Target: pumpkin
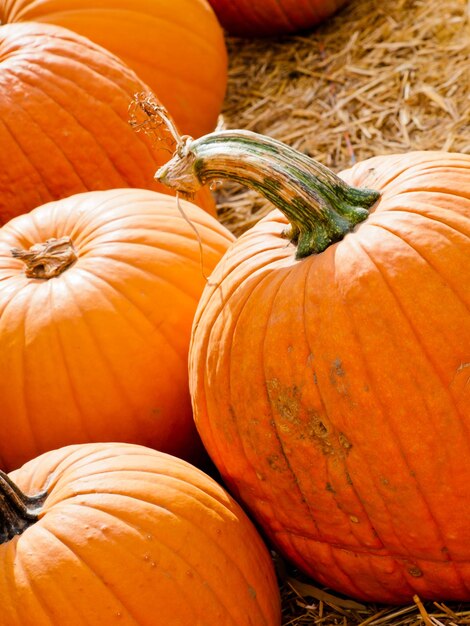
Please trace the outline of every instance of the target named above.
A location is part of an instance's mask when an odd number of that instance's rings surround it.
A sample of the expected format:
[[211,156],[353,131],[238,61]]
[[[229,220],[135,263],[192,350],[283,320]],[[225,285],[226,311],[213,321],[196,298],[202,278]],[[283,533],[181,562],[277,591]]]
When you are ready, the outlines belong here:
[[86,0],[0,0],[0,23],[4,24],[28,21],[53,24],[67,28],[90,39],[122,59],[157,96],[169,111],[182,132],[197,136],[213,130],[216,124],[225,93],[227,78],[227,57],[222,29],[206,0]]
[[185,149],[159,171],[158,177],[174,187],[194,188],[212,179],[234,178],[258,190],[279,207],[236,241],[219,263],[203,293],[194,322],[190,359],[190,384],[196,423],[205,445],[226,482],[254,516],[280,551],[301,569],[325,585],[364,600],[392,603],[408,602],[417,593],[421,598],[470,600],[470,377],[470,155],[426,151],[374,157],[355,165],[339,177],[311,159],[274,140],[241,131],[230,131],[187,142]]
[[254,2],[250,0],[210,0],[211,5],[224,28],[232,35],[245,36],[271,36],[292,33],[304,30],[320,23],[329,17],[345,4],[346,0],[258,0]]
[[[164,151],[156,149],[145,133],[136,133],[128,123],[128,110],[135,93],[148,90],[147,86],[117,58],[87,39],[62,28],[45,24],[24,23],[0,25],[0,167],[0,224],[39,205],[84,191],[122,187],[139,187],[168,192],[166,188],[154,182],[153,175],[156,167],[167,159]],[[215,207],[209,192],[197,200],[212,213]]]
[[196,461],[201,448],[193,422],[188,388],[187,359],[192,319],[208,275],[234,238],[217,220],[190,203],[181,201],[187,219],[181,215],[172,197],[147,190],[119,189],[82,193],[40,207],[7,223],[0,231],[0,384],[2,436],[0,440],[0,467],[9,470],[41,453],[67,444],[102,441],[126,441],[151,446]]
[[223,626],[260,624],[280,626],[279,594],[269,553],[251,522],[232,498],[211,478],[182,460],[139,446],[129,444],[103,443],[70,446],[41,455],[9,475],[0,472],[0,625],[5,626],[63,626],[98,626],[116,623],[123,626],[157,626],[163,624],[175,626]]

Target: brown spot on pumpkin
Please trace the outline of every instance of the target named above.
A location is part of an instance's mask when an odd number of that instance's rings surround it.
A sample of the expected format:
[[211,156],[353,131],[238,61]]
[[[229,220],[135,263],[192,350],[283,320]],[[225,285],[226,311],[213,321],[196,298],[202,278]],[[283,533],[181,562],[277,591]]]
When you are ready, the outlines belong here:
[[351,443],[343,432],[339,432],[338,439],[341,446],[346,449],[348,454],[352,447],[352,443]]
[[413,566],[408,569],[408,572],[411,576],[416,577],[420,577],[424,574],[423,573],[417,566]]
[[250,584],[248,587],[248,591],[251,597],[255,599],[256,599],[257,595],[256,591]]
[[269,399],[276,413],[284,420],[294,423],[299,424],[300,400],[301,393],[299,388],[296,385],[283,387],[277,378],[272,380],[266,381],[266,385]]
[[307,420],[305,424],[305,432],[308,438],[314,442],[320,447],[321,451],[324,455],[334,455],[335,451],[330,439],[329,429],[319,415],[315,411],[311,410],[307,412]]
[[334,494],[337,493],[331,484],[332,483],[327,482],[326,485],[325,489],[330,492]]
[[338,358],[333,362],[332,368],[332,372],[337,376],[341,377],[345,376],[345,372],[342,365],[342,361]]
[[281,462],[280,464],[280,459],[279,455],[275,454],[271,454],[273,455],[269,455],[266,459],[269,466],[272,470],[277,471],[282,471],[283,468]]
[[342,395],[348,395],[348,390],[347,385],[344,379],[346,375],[345,371],[343,367],[342,362],[339,358],[334,360],[330,369],[330,377],[329,375],[331,385]]
[[350,515],[350,518],[349,518],[352,523],[356,523],[356,524],[360,522],[359,518],[353,515]]

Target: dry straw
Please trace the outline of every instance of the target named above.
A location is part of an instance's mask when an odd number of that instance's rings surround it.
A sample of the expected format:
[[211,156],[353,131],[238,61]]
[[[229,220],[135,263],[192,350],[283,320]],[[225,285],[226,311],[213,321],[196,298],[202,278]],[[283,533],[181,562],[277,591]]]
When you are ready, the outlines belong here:
[[[228,39],[230,66],[228,90],[223,113],[223,125],[228,128],[245,128],[275,137],[301,150],[337,171],[347,168],[355,162],[374,155],[420,150],[437,150],[470,152],[470,6],[467,0],[349,0],[348,4],[330,20],[313,31],[296,36],[263,40]],[[218,192],[219,217],[235,234],[239,234],[269,210],[269,204],[252,192],[227,183]]]
[[[470,153],[470,3],[466,0],[350,0],[346,7],[325,24],[307,33],[281,38],[262,40],[229,39],[230,69],[228,90],[221,124],[227,128],[245,128],[278,138],[338,171],[370,156],[414,150],[440,150]],[[424,603],[417,597],[406,607],[389,607],[351,602],[303,577],[281,562],[280,573],[283,604],[283,626],[423,626],[456,626],[470,623],[470,604],[442,603]],[[226,183],[216,191],[220,218],[235,234],[239,234],[270,210],[270,205],[250,190]]]

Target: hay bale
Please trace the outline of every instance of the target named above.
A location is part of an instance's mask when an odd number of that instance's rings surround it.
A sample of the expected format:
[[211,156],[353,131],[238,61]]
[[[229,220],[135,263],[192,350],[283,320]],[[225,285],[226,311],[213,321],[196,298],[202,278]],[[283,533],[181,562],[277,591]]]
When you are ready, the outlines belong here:
[[[277,138],[306,153],[337,171],[373,155],[420,150],[437,150],[470,152],[470,21],[468,0],[352,0],[329,21],[308,33],[276,39],[228,39],[230,65],[228,88],[223,113],[223,126],[227,128],[245,128]],[[234,184],[225,184],[217,194],[220,219],[236,234],[240,234],[271,208],[266,201]]]

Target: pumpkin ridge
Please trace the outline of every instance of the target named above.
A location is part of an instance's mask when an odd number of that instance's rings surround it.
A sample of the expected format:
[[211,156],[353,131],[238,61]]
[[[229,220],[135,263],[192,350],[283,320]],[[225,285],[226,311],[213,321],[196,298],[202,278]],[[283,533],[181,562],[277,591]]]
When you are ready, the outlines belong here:
[[[343,551],[369,556],[379,559],[393,558],[399,563],[404,561],[408,561],[412,558],[416,559],[416,556],[411,557],[410,553],[406,551],[402,553],[392,551],[385,547],[381,549],[369,548],[362,546],[356,546],[352,545],[327,542],[306,534],[297,532],[293,533],[291,529],[287,529],[284,531],[275,532],[276,535],[289,534],[294,534],[299,537],[321,544],[325,544],[333,549]],[[420,556],[418,560],[440,564],[444,563],[453,564],[465,564],[470,563],[470,558],[464,559],[458,559],[450,560],[446,558],[440,559]],[[378,553],[382,550],[383,554]]]
[[[74,296],[74,291],[66,278],[67,275],[65,273],[63,282],[67,289],[72,295],[69,301],[73,301],[76,308],[79,312],[79,316],[82,324],[86,327],[87,333],[91,342],[94,346],[98,359],[101,359],[105,366],[109,377],[113,381],[115,391],[118,391],[123,399],[125,405],[129,407],[133,406],[132,398],[130,397],[116,373],[114,364],[110,361],[106,354],[106,351],[102,351],[95,329],[91,326],[87,318],[86,312],[82,310],[80,299]],[[102,295],[100,290],[96,290],[98,295]],[[109,303],[105,297],[107,303]]]
[[[91,440],[91,434],[84,418],[84,412],[79,401],[80,394],[76,394],[76,388],[73,382],[72,373],[70,363],[74,358],[67,358],[62,339],[60,326],[55,318],[55,313],[61,307],[54,307],[55,295],[52,283],[49,289],[49,313],[53,323],[49,326],[56,339],[57,350],[56,353],[60,354],[63,366],[62,371],[68,382],[69,391],[76,409],[75,413],[77,422],[85,440]],[[71,419],[70,410],[67,415],[67,422]]]
[[[340,300],[343,310],[346,310],[344,317],[348,322],[349,326],[349,331],[355,342],[355,354],[360,354],[363,367],[370,385],[372,385],[373,379],[370,374],[371,369],[364,351],[355,326],[352,321],[351,316],[347,314],[347,307],[342,294]],[[369,468],[368,463],[363,463],[363,471],[367,472],[370,478],[370,482],[373,486],[375,495],[379,498],[384,509],[387,513],[389,531],[396,537],[394,518],[393,514],[390,510],[387,499],[384,495],[382,490],[378,488],[378,481],[374,477]],[[382,539],[372,523],[367,509],[354,484],[354,480],[351,480],[351,486],[358,499],[367,519],[367,523],[374,529],[377,539],[381,544],[383,549],[387,549]],[[379,408],[382,416],[386,417],[387,414],[382,403],[379,400]],[[351,237],[348,242],[351,243],[353,239]],[[345,465],[347,468],[347,462],[345,459]],[[389,425],[389,419],[386,424]],[[406,548],[403,546],[405,553]],[[320,389],[317,390],[321,394]],[[379,393],[376,397],[379,398]]]
[[[401,213],[405,215],[413,214],[437,223],[443,226],[447,230],[455,231],[467,239],[470,237],[470,227],[468,232],[459,228],[455,224],[449,225],[449,220],[439,219],[436,214],[425,213],[419,210],[419,208],[414,209],[411,207],[405,209],[400,207],[389,207],[386,212],[391,214],[394,213]],[[386,225],[380,222],[372,220],[368,222],[369,226],[374,226],[381,227],[385,229]],[[458,225],[461,226],[460,222],[461,214],[456,211],[452,211],[449,208],[449,212],[453,212],[459,221]],[[470,221],[463,215],[463,221],[468,221],[470,226]]]
[[[38,613],[38,609],[45,615],[48,621],[54,620],[54,616],[48,607],[46,607],[42,598],[41,594],[36,591],[36,584],[34,575],[26,568],[24,564],[21,550],[18,549],[18,545],[17,543],[15,553],[15,568],[12,567],[10,571],[14,571],[16,573],[17,568],[19,567],[23,576],[26,578],[27,582],[28,594],[34,603],[35,607],[35,615],[37,620]],[[19,609],[24,607],[23,602],[11,602],[10,609],[13,605],[16,615],[20,615],[17,610],[16,605]],[[21,615],[20,623],[25,623],[25,621]],[[10,597],[15,598],[14,592]]]
[[[237,564],[233,560],[230,553],[225,550],[210,534],[206,532],[205,527],[200,525],[196,525],[191,518],[183,515],[181,511],[175,512],[163,505],[140,497],[138,498],[130,494],[112,494],[120,497],[129,498],[143,502],[167,512],[182,520],[189,525],[209,540],[211,547],[216,547],[218,551],[230,560],[232,564],[232,570],[236,569],[241,578],[247,586],[250,586],[250,582]],[[194,500],[197,505],[211,510],[211,507],[207,507],[203,500],[195,498],[187,488],[184,492],[186,498]],[[196,485],[189,483],[190,486],[195,488],[199,492],[203,493],[207,497],[215,501],[217,505],[221,505],[221,502],[211,494],[206,491],[202,490]],[[166,476],[167,480],[165,484],[166,489],[172,489],[177,495],[182,491],[169,483],[173,482],[169,476]],[[129,523],[125,519],[113,511],[113,517],[125,523]],[[169,550],[173,550],[170,546],[157,539],[159,543]],[[183,562],[192,568],[192,563],[181,557]],[[238,622],[234,619],[233,624],[237,626]],[[224,604],[220,601],[221,607],[226,608]],[[183,481],[178,481],[185,487]],[[181,556],[180,551],[177,556]],[[213,594],[217,599],[217,594]]]
[[[208,304],[217,296],[219,288],[219,283],[226,280],[229,276],[238,270],[244,263],[251,264],[251,257],[249,256],[237,261],[236,266],[232,263],[226,263],[230,266],[226,273],[222,275],[216,274],[211,275],[211,280],[215,280],[217,282],[209,284],[206,288],[210,287],[210,291],[205,290],[203,302]],[[271,258],[261,264],[256,266],[253,271],[253,275],[260,273],[264,270],[268,271],[269,266],[273,266],[271,271],[275,271],[280,261],[284,260],[284,254],[274,260]],[[202,314],[203,310],[202,303],[198,308],[194,322],[196,324]],[[235,285],[230,293],[230,297],[239,287],[239,285]],[[266,249],[270,252],[278,249],[278,246],[273,246],[273,248]],[[222,264],[220,264],[218,269],[220,269]]]
[[[7,597],[14,599],[15,597],[15,581],[13,576],[7,576],[7,571],[9,572],[14,571],[13,567],[13,563],[17,562],[16,560],[16,556],[18,544],[18,540],[16,539],[3,546],[5,549],[4,553],[5,555],[5,568],[0,568],[0,583],[4,582],[6,588],[8,593]],[[9,605],[10,616],[13,612],[15,618],[16,616],[18,624],[23,624],[25,621],[19,612],[23,607],[22,603],[13,601]],[[2,606],[2,610],[6,609]],[[0,551],[1,554],[4,551]]]
[[[227,357],[228,369],[227,373],[228,389],[228,398],[231,398],[231,386],[230,382],[231,378],[231,365],[232,343],[229,348]],[[231,325],[235,329],[243,311],[251,296],[251,292],[242,304],[237,314],[237,318],[232,320]],[[270,273],[265,273],[258,277],[258,275],[254,276],[253,280],[257,279],[256,290],[263,281],[270,277]],[[208,338],[215,332],[216,324],[213,324],[209,332]],[[205,360],[207,357],[207,347],[208,342],[205,342],[204,349]],[[238,432],[238,428],[235,428],[239,442],[241,445],[241,439]],[[207,387],[208,382],[206,376],[204,376],[204,386]],[[204,397],[206,416],[208,413],[207,408],[207,404]],[[212,432],[211,424],[207,422],[208,429]],[[248,461],[246,455],[244,454],[245,459],[252,470],[251,465]],[[223,459],[224,455],[219,452],[219,458]],[[217,294],[217,289],[214,289],[213,294]],[[215,321],[219,318],[220,312]],[[196,417],[196,425],[197,423],[197,415]],[[222,467],[223,463],[219,465]],[[214,446],[214,440],[212,444]]]
[[[360,591],[355,582],[355,581],[341,565],[337,558],[333,549],[334,546],[328,541],[321,538],[323,534],[316,522],[315,524],[317,531],[317,541],[328,546],[330,559],[334,562],[337,569],[342,572],[343,576],[348,580],[350,585],[358,592]],[[314,264],[310,262],[305,273],[302,312],[303,310],[302,323],[306,345],[309,353],[313,353],[310,344],[307,331],[306,322],[307,298],[307,287],[313,265]],[[326,406],[324,398],[319,384],[317,386],[317,392],[324,411]],[[353,484],[350,485],[360,505],[362,510],[364,510],[363,502]],[[346,458],[342,457],[341,460],[346,471],[348,474]],[[325,463],[326,472],[329,476],[329,465]],[[307,560],[303,559],[307,569],[309,569],[309,564]],[[337,507],[338,503],[334,493],[333,497]],[[367,521],[370,524],[369,518],[366,512]],[[299,555],[299,550],[295,548],[296,551]]]
[[[313,264],[311,262],[306,273],[303,295],[303,326],[305,341],[307,347],[310,354],[314,353],[310,344],[306,323],[307,315],[307,303],[308,285]],[[356,498],[358,503],[366,518],[369,526],[373,529],[365,504],[352,480],[350,480],[350,487]],[[316,385],[316,389],[325,415],[329,414],[326,408],[327,405],[320,385]],[[347,476],[349,476],[347,457],[339,457]],[[364,541],[356,536],[352,528],[352,533],[360,544]],[[353,330],[351,322],[349,322],[350,330],[357,341]],[[335,493],[332,493],[336,505],[339,506]],[[383,547],[382,539],[377,535],[377,539]],[[325,464],[326,472],[329,473],[329,464]],[[344,300],[341,296],[340,300],[344,310],[344,304]],[[388,511],[385,501],[382,497],[383,504]],[[346,314],[344,319],[349,320],[349,316]],[[336,425],[334,425],[334,430],[337,431]],[[317,534],[320,538],[322,533]],[[380,498],[381,494],[377,492]],[[368,471],[366,466],[365,471]],[[359,341],[358,345],[360,349]],[[347,515],[344,511],[346,517]]]
[[[441,276],[441,273],[436,267],[428,258],[423,255],[422,251],[415,247],[410,241],[386,226],[384,223],[372,223],[368,225],[377,227],[395,236],[400,239],[400,241],[406,244],[417,253],[438,276]],[[448,226],[440,234],[445,235],[445,233],[449,231],[456,232],[465,240],[469,238],[470,236],[463,232],[446,224],[442,221],[432,218],[428,218],[440,224],[444,227]],[[446,277],[446,282],[455,297],[460,300],[464,308],[466,308],[470,314],[469,304],[462,298],[462,294],[454,288]]]
[[[33,74],[33,80],[27,80],[26,77],[30,75],[29,69],[22,67],[22,73],[17,75],[17,80],[33,88],[47,98],[53,103],[59,106],[62,114],[66,113],[74,123],[81,128],[83,132],[90,136],[102,153],[102,158],[109,162],[113,169],[122,177],[114,161],[111,161],[107,153],[97,139],[96,135],[88,128],[68,109],[64,109],[61,102],[49,92],[45,91],[44,87],[49,82],[44,79],[40,87],[36,82],[37,74]],[[31,65],[37,65],[40,71],[39,74],[42,78],[46,74],[49,76],[53,76],[61,80],[60,87],[61,91],[63,82],[71,85],[84,94],[88,92],[78,83],[71,80],[68,76],[53,70],[47,65],[41,64],[38,60],[30,59]],[[24,108],[19,102],[14,103],[21,107],[23,111],[29,118],[43,133],[47,138],[57,149],[62,154],[73,170],[85,189],[88,189],[83,180],[73,166],[68,156],[60,145],[44,129],[31,114],[29,110]],[[83,71],[83,63],[74,57],[62,55],[55,52],[47,51],[52,56],[62,58],[67,62],[67,68],[75,65]],[[128,96],[121,86],[113,83],[104,75],[87,66],[87,70],[92,71],[101,81],[105,80],[115,88],[119,87],[119,91]],[[116,114],[116,119],[121,119],[117,111],[110,106],[109,108]],[[103,100],[95,97],[101,105]],[[123,124],[122,127],[127,129],[127,126]]]
[[[279,9],[279,11],[283,18],[285,23],[289,29],[296,29],[297,25],[293,22],[291,20],[286,12],[284,7],[281,1],[279,0],[272,0],[274,3]],[[256,6],[253,3],[252,7]]]
[[[108,288],[121,297],[125,298],[128,303],[132,305],[132,307],[142,315],[143,320],[148,322],[151,326],[154,332],[158,332],[159,336],[164,339],[173,352],[177,355],[180,360],[185,361],[186,357],[180,353],[169,339],[162,329],[163,324],[150,324],[148,317],[144,312],[141,307],[139,307],[129,295],[118,290],[113,284],[97,274],[91,272],[87,269],[82,267],[81,270],[89,275],[89,282],[98,281],[102,282]],[[192,296],[183,290],[179,290],[181,295],[186,296],[193,301],[195,300]],[[171,281],[158,277],[161,281],[176,289],[176,286],[171,284]],[[137,329],[129,320],[129,327],[138,334]],[[147,274],[144,269],[139,268],[143,273]],[[121,310],[120,313],[124,313]]]
[[[425,505],[429,515],[429,519],[432,523],[436,530],[442,545],[446,545],[445,538],[442,533],[441,528],[433,511],[431,504],[425,496],[425,492],[419,482],[417,474],[412,472],[412,467],[404,453],[400,438],[394,427],[392,421],[388,420],[395,440],[398,444],[398,448],[407,468],[410,473],[410,477],[416,485],[416,489]],[[385,285],[392,295],[408,326],[413,335],[417,338],[418,345],[423,349],[422,345],[412,323],[404,310],[400,300],[396,295],[393,289],[390,287],[389,282],[385,276],[382,269],[374,260],[366,249],[362,246],[361,242],[356,241],[356,245],[366,254],[376,268]],[[426,355],[426,360],[432,365],[432,369],[436,370],[434,363],[429,361],[428,354],[423,350]],[[449,550],[448,554],[449,562],[453,562],[452,556]],[[460,580],[462,576],[457,570],[456,572]],[[436,372],[438,378],[442,381],[439,372]],[[465,586],[464,580],[461,580],[462,584]],[[432,419],[428,423],[432,423]]]
[[[27,298],[28,303],[24,308],[23,319],[18,321],[24,330],[22,334],[22,344],[23,348],[19,352],[19,359],[21,362],[21,370],[26,373],[28,372],[28,368],[26,342],[26,337],[28,333],[29,319],[34,316],[35,302],[35,298],[40,290],[36,290]],[[29,432],[30,439],[33,444],[33,449],[38,450],[39,437],[34,426],[34,415],[28,402],[27,384],[23,384],[21,388],[21,395],[23,411],[23,423],[27,424]],[[25,381],[29,377],[25,374]],[[15,311],[18,311],[18,307],[16,307]],[[24,439],[23,432],[21,437]]]
[[[320,536],[320,532],[314,515],[302,490],[296,474],[293,469],[286,455],[281,437],[278,428],[275,417],[276,412],[272,406],[272,402],[267,387],[267,382],[269,379],[266,369],[265,362],[267,329],[270,325],[270,319],[272,315],[276,298],[282,288],[282,286],[289,276],[291,272],[287,272],[281,278],[276,288],[276,292],[272,295],[272,299],[270,305],[270,311],[266,315],[266,320],[265,327],[262,333],[263,341],[260,351],[260,369],[262,370],[265,383],[263,390],[266,404],[269,408],[273,427],[273,432],[279,445],[279,449],[289,472],[292,476],[294,481],[295,487],[299,494],[300,500],[318,533]],[[250,291],[250,296],[255,293],[254,289]]]
[[[43,86],[48,84],[46,80],[40,88],[34,80],[32,82],[25,80],[24,73],[21,73],[21,81],[38,90],[52,102],[60,108],[62,114],[67,113],[72,121],[88,136],[92,139],[95,147],[99,148],[101,156],[119,177],[123,181],[127,182],[127,178],[123,174],[118,166],[119,161],[111,160],[108,153],[100,141],[98,136],[93,132],[91,128],[84,126],[82,121],[68,109],[64,109],[61,101],[56,99],[52,94],[44,90]],[[41,129],[44,134],[56,147],[64,157],[82,184],[84,190],[88,189],[88,187],[70,160],[69,156],[64,150],[53,138],[50,134],[45,132],[43,128],[28,112],[29,118]],[[73,86],[73,88],[80,90],[83,94],[88,95],[88,93],[81,84],[73,81],[68,76],[58,72],[48,71],[61,81],[59,85],[61,89],[64,82]],[[115,89],[118,87],[123,96],[129,97],[129,95],[121,86],[114,83],[104,74],[101,74],[89,66],[86,68],[92,71],[101,82],[105,81]],[[119,114],[118,110],[115,109],[111,100],[108,107],[115,115],[114,119],[118,122],[122,130],[127,131],[128,127],[126,122]],[[78,65],[83,71],[83,63],[72,57],[58,54],[54,56],[62,57],[67,61],[69,65]],[[41,71],[43,77],[46,68],[37,61],[35,63]],[[104,104],[104,100],[92,95],[100,105]],[[141,148],[145,147],[149,156],[151,156],[151,152],[148,147],[142,143]]]
[[[13,128],[7,121],[3,115],[0,122],[11,137],[12,143],[14,143],[23,156],[25,161],[27,161],[34,170],[36,176],[35,185],[35,189],[39,194],[40,198],[37,203],[46,203],[52,194],[46,182],[41,175],[37,165],[30,159],[29,155],[18,140],[18,135],[13,132]],[[28,112],[22,107],[22,109],[29,119],[33,122],[36,127],[42,131],[42,128],[36,123],[32,119]],[[46,190],[48,196],[44,196],[44,189]]]
[[[151,276],[151,272],[144,267],[138,266],[108,254],[104,258],[113,262],[116,267],[123,266],[132,267],[136,274],[139,273],[143,275]],[[195,300],[194,296],[187,290],[181,286],[171,282],[170,280],[162,275],[158,275],[158,280],[172,287],[182,295],[187,297],[188,299]],[[192,259],[185,256],[174,253],[169,249],[161,247],[152,246],[151,244],[147,244],[147,246],[153,249],[157,249],[161,252],[168,252],[168,257],[171,258],[173,253],[173,256],[183,257],[187,263],[195,266],[200,267],[200,263],[199,259]],[[116,293],[118,290],[114,285],[102,276],[97,274],[92,274],[88,268],[81,266],[80,270],[90,275],[92,279],[99,279],[111,287]],[[126,246],[133,245],[128,242],[125,242]],[[144,245],[139,242],[139,243],[134,244],[139,246]],[[89,262],[91,257],[86,257]],[[129,299],[126,293],[125,297]]]
[[[278,430],[270,398],[265,385],[264,392],[266,397],[265,401],[270,410],[272,421],[272,431],[274,434],[287,469],[295,485],[295,489],[298,493],[300,497],[300,501],[305,509],[312,523],[317,530],[319,536],[321,536],[316,519],[301,488],[299,480],[291,465],[285,452],[282,440]],[[289,276],[291,272],[286,272],[282,277],[276,287],[276,292],[272,295],[272,299],[270,305],[270,312],[266,316],[266,328],[269,327],[270,319],[276,298],[284,282]],[[264,373],[264,381],[268,379],[265,367],[265,357],[266,349],[265,347],[267,332],[262,333],[263,339],[263,345],[260,352],[260,368]],[[352,587],[359,591],[354,581],[348,573],[341,567],[340,563],[336,561],[335,556],[330,548],[330,555],[335,562],[337,569],[341,571]],[[230,371],[232,359],[228,357],[229,368],[228,381],[230,380]],[[249,298],[255,293],[256,289],[250,289]],[[236,329],[236,325],[235,323],[233,334],[235,337]],[[228,394],[231,395],[229,382],[228,385]],[[253,470],[252,464],[248,462],[252,472]],[[298,551],[299,557],[303,559],[302,554]],[[241,319],[239,314],[236,324]],[[240,448],[244,448],[242,442]],[[329,546],[327,542],[322,543]],[[240,438],[241,442],[244,441]],[[244,457],[248,460],[247,456]]]
[[[341,565],[335,554],[335,545],[331,542],[322,538],[323,534],[316,524],[317,530],[317,539],[313,540],[328,546],[331,560],[335,563],[336,568],[342,572],[344,577],[348,579],[349,583],[356,591],[356,593],[360,592],[360,588],[356,585],[355,581]],[[302,308],[303,312],[303,321],[302,325],[306,344],[309,354],[313,353],[309,340],[306,324],[307,312],[307,287],[313,266],[313,262],[309,262],[305,277],[303,296],[303,304]],[[370,519],[362,498],[360,496],[358,491],[355,486],[353,481],[350,481],[350,486],[355,496],[358,503],[366,518],[368,526],[374,529]],[[326,405],[320,385],[315,386],[325,414],[327,414]],[[344,457],[340,459],[347,474],[349,477],[347,459]],[[363,543],[363,540],[355,534],[353,529],[350,530],[358,543]],[[336,505],[340,508],[335,493],[332,494]],[[325,470],[329,475],[329,464],[325,463]],[[383,542],[377,534],[377,538],[383,546]],[[308,562],[307,569],[310,569]],[[337,430],[336,425],[333,430]],[[296,549],[297,554],[300,551]],[[346,513],[342,511],[346,517]]]
[[[446,381],[443,379],[438,367],[427,351],[422,343],[421,338],[417,332],[410,316],[402,305],[400,298],[396,295],[395,290],[391,287],[390,282],[380,265],[376,264],[369,252],[365,250],[360,241],[357,241],[358,246],[365,252],[372,262],[381,276],[384,283],[393,297],[407,324],[417,341],[417,343],[421,348],[422,352],[426,355],[426,359],[435,373],[437,378],[440,380],[442,388],[447,394],[453,405],[456,405],[452,396],[448,391]],[[403,243],[410,247],[434,272],[437,276],[441,277],[441,273],[436,268],[411,242],[397,233],[381,224],[374,224],[396,237]],[[457,292],[449,285],[451,291],[469,313],[470,311],[466,302],[462,300],[460,293]],[[454,406],[457,415],[462,418],[466,417],[463,415],[459,415],[458,407]],[[466,420],[462,419],[458,422],[465,426]],[[467,433],[469,438],[466,440],[470,442],[470,428]],[[445,283],[449,284],[447,279]]]
[[[69,506],[74,506],[90,508],[95,514],[98,510],[104,517],[108,517],[114,521],[118,520],[122,524],[141,534],[142,524],[138,528],[121,516],[122,510],[117,511],[113,509],[112,513],[99,507],[95,507],[85,504],[69,503]],[[91,565],[78,550],[73,550],[67,541],[62,537],[58,537],[55,532],[51,534],[62,542],[84,564],[90,571],[95,572],[101,569],[95,565],[101,563],[99,552],[95,553],[96,557],[96,564]],[[188,567],[192,570],[194,565],[186,560],[182,555],[181,551],[175,551],[158,537],[153,536],[152,541],[159,544],[163,549],[163,551],[171,553],[173,559],[179,559]],[[203,587],[217,600],[219,605],[229,614],[233,626],[237,626],[237,622],[230,613],[229,608],[225,606],[216,593],[212,586]],[[129,494],[111,494],[124,498],[129,498],[140,502],[144,502],[151,507],[162,508],[166,511],[168,510],[154,503],[134,497]],[[173,582],[177,585],[180,590],[181,596],[185,597],[188,602],[192,604],[186,592],[186,586],[182,584],[177,578],[172,578]],[[132,612],[127,607],[127,603],[124,603],[121,594],[119,594],[113,584],[113,594],[121,603],[132,616]],[[129,552],[133,555],[128,548],[121,547],[121,551]],[[193,604],[193,613],[197,614],[196,608]],[[105,582],[106,576],[100,576]],[[195,571],[199,578],[202,578],[199,573]],[[66,515],[62,511],[62,517]],[[242,575],[244,579],[243,573],[238,570]],[[202,530],[200,526],[197,530]],[[112,549],[117,549],[114,545]],[[142,623],[138,620],[138,624]]]
[[[94,242],[96,246],[100,245],[104,247],[109,244],[113,245],[121,243],[127,247],[135,246],[139,246],[143,248],[150,248],[161,252],[165,252],[176,257],[183,258],[186,263],[201,266],[199,250],[194,249],[195,254],[194,257],[189,256],[180,252],[175,252],[172,244],[164,245],[160,241],[157,246],[149,242],[139,241],[132,241],[119,239],[111,240],[106,240],[100,243],[98,239],[98,234]],[[168,231],[166,234],[170,237],[174,236],[176,238],[194,242],[194,237],[190,233],[186,234],[182,234]],[[207,244],[203,244],[203,249],[218,254],[219,250]],[[118,259],[110,255],[104,255],[106,259],[111,259],[118,262]],[[131,264],[121,260],[120,262],[127,265]],[[186,292],[181,288],[182,293],[190,294]],[[212,233],[215,231],[207,229]],[[200,229],[197,230],[200,234]],[[106,237],[106,232],[103,236]],[[144,270],[144,268],[138,268]]]
[[[70,552],[79,560],[82,567],[86,567],[87,571],[99,582],[102,590],[106,590],[106,593],[109,594],[109,602],[119,602],[123,610],[126,614],[126,618],[132,619],[136,626],[140,626],[140,622],[129,608],[115,592],[115,590],[110,591],[108,586],[100,577],[94,576],[94,572],[90,565],[83,559],[77,551],[72,549],[72,547],[54,532],[49,529],[46,524],[42,523],[40,527],[41,532],[47,533],[52,538],[55,543],[60,544],[62,548]],[[36,595],[39,602],[44,609],[46,609],[42,601],[42,594],[38,593]],[[66,599],[68,605],[71,605],[71,599],[68,595]],[[35,576],[30,575],[27,579],[31,580]],[[57,583],[54,587],[60,589],[60,587]],[[73,607],[74,612],[77,607]],[[47,585],[51,584],[50,580]],[[31,586],[34,590],[34,585]],[[46,611],[49,611],[48,606]],[[82,616],[79,617],[82,621]]]

